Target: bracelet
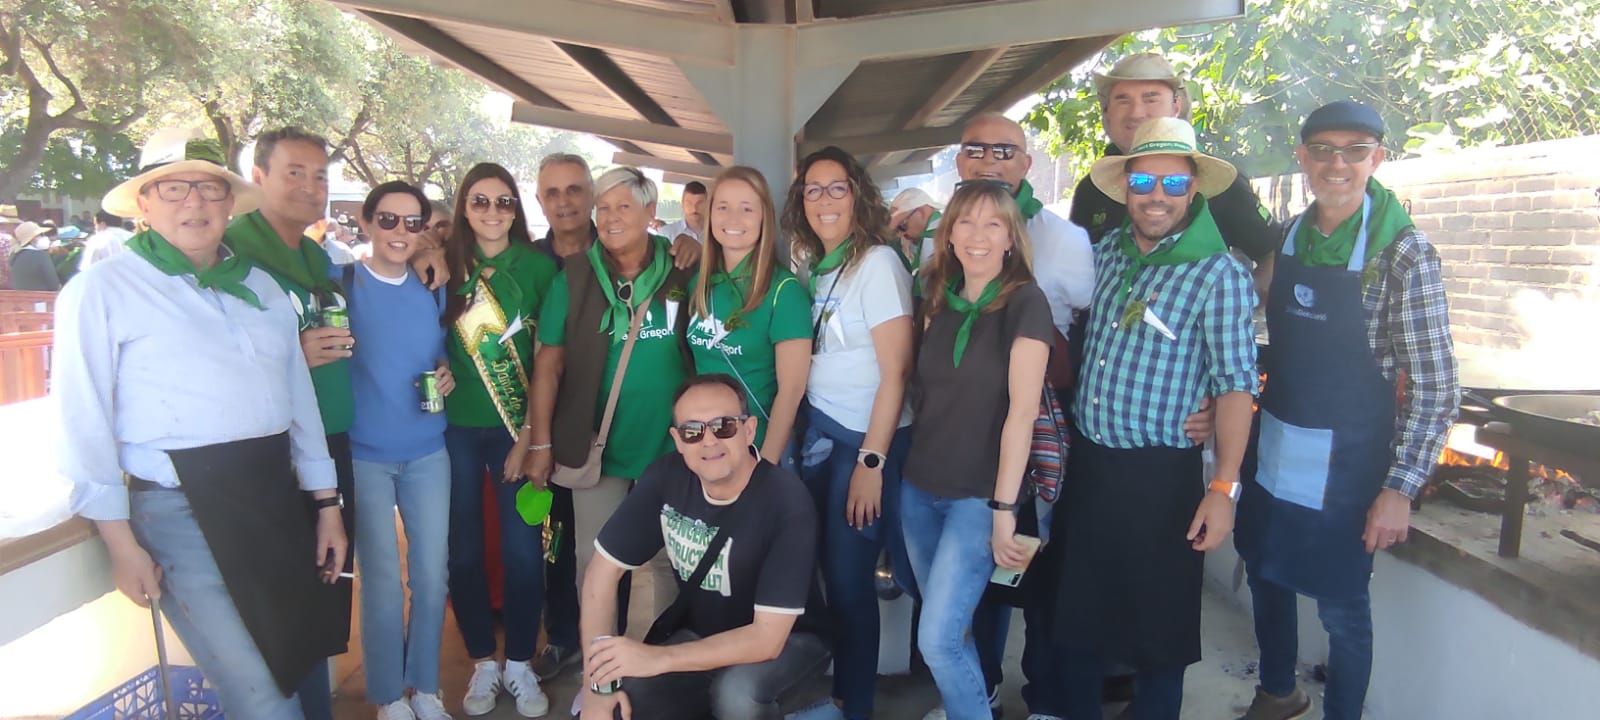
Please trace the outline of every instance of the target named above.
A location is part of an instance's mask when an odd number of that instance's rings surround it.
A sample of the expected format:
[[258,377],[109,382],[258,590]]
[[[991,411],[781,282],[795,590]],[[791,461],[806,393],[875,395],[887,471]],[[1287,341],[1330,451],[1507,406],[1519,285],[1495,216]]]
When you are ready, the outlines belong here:
[[543,444],[531,444],[527,447],[529,451],[539,451],[552,449],[553,445],[549,443]]
[[1014,503],[1005,503],[991,498],[986,504],[990,509],[995,511],[1014,512],[1018,510],[1019,505]]

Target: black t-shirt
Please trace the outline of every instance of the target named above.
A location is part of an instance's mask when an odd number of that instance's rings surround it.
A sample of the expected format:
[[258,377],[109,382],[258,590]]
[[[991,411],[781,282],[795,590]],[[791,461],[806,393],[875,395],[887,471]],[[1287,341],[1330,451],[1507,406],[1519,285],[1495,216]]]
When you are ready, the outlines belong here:
[[[817,525],[813,501],[802,482],[792,474],[761,460],[745,490],[732,503],[720,504],[706,497],[700,482],[678,453],[670,453],[650,465],[601,531],[596,541],[597,550],[627,569],[641,567],[665,547],[674,569],[680,593],[692,593],[684,627],[703,637],[751,624],[756,610],[797,615],[795,631],[814,631],[822,613],[810,601],[821,596],[814,590]],[[699,588],[691,591],[686,584],[722,524],[729,523],[729,534],[719,559]]]
[[[1284,231],[1280,224],[1272,221],[1270,215],[1244,177],[1240,174],[1226,190],[1210,200],[1209,206],[1224,241],[1229,247],[1238,249],[1254,260],[1262,260],[1279,247]],[[1093,243],[1097,243],[1111,230],[1121,226],[1127,218],[1126,206],[1113,200],[1103,193],[1086,174],[1075,187],[1070,215],[1071,221],[1087,230]],[[1112,144],[1106,148],[1106,157],[1125,154]]]
[[[920,489],[942,497],[992,497],[998,464],[1001,434],[1009,406],[1009,363],[1013,342],[1019,337],[1033,338],[1052,346],[1055,334],[1050,307],[1041,288],[1031,283],[1015,288],[1001,308],[980,314],[973,324],[959,368],[953,362],[954,338],[965,316],[947,308],[932,317],[922,339],[917,361],[912,449],[905,470],[905,478]],[[1031,401],[1036,412],[1039,398]]]

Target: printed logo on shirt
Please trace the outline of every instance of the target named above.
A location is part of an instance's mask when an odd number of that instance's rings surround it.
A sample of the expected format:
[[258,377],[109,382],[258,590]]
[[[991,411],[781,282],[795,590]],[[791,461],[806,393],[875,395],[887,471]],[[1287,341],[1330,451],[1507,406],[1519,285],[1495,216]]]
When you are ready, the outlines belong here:
[[1316,299],[1314,289],[1303,284],[1296,284],[1294,288],[1294,294],[1295,298],[1300,305],[1305,308],[1314,308]]
[[670,337],[674,334],[672,326],[658,327],[654,326],[653,310],[647,310],[644,321],[642,322],[639,334],[640,341]]
[[742,345],[731,345],[725,342],[729,331],[721,319],[714,316],[708,316],[697,319],[688,331],[689,342],[692,346],[703,347],[709,349],[719,350],[729,356],[742,356]]
[[[660,519],[665,547],[672,565],[680,580],[687,581],[694,572],[719,528],[682,514],[670,505],[663,504],[660,514]],[[735,538],[729,537],[725,542],[719,556],[701,584],[701,589],[728,597],[732,594],[728,575],[729,559]]]
[[821,354],[837,349],[843,349],[845,342],[842,319],[837,315],[841,301],[837,299],[816,299],[813,304],[813,320],[820,329],[819,336],[815,340],[813,354]]

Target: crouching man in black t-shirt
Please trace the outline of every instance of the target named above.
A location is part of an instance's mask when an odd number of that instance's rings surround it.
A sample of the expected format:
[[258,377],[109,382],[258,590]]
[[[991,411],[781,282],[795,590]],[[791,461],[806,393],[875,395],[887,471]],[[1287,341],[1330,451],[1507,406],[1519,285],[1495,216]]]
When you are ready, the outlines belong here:
[[[596,557],[583,579],[580,607],[586,682],[582,719],[702,718],[709,714],[721,720],[782,718],[778,703],[822,673],[829,659],[815,580],[816,518],[807,489],[794,475],[756,457],[752,450],[758,422],[748,414],[744,393],[735,379],[725,375],[704,375],[688,380],[676,393],[671,432],[678,451],[651,464],[596,539]],[[678,582],[678,599],[656,622],[644,642],[605,635],[616,627],[617,587],[625,572],[645,564],[663,549],[668,553]],[[619,681],[621,690],[603,693]]]

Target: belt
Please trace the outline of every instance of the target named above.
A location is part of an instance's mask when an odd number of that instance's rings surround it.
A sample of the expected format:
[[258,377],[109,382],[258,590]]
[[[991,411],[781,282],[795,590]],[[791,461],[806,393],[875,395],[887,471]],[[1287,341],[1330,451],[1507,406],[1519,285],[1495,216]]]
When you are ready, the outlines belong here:
[[176,490],[176,488],[170,488],[151,481],[146,480],[129,475],[126,476],[128,490],[136,492],[172,490]]

